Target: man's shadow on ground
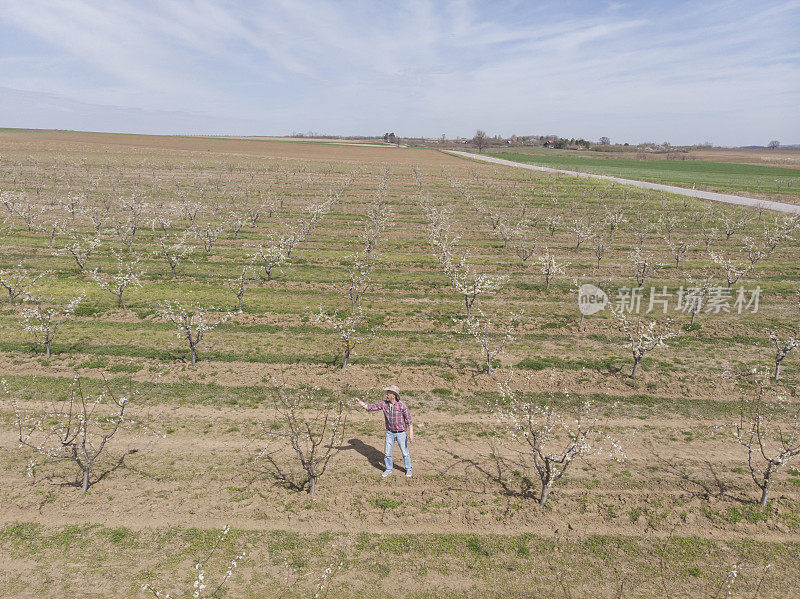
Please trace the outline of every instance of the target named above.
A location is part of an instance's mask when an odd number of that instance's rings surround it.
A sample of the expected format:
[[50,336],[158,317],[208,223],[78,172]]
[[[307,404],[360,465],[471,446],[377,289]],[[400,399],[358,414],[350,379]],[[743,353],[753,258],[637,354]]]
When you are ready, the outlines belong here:
[[[339,446],[339,450],[355,450],[367,459],[371,465],[377,469],[385,470],[384,453],[380,450],[357,439],[348,439],[348,445]],[[401,466],[400,470],[405,470]]]

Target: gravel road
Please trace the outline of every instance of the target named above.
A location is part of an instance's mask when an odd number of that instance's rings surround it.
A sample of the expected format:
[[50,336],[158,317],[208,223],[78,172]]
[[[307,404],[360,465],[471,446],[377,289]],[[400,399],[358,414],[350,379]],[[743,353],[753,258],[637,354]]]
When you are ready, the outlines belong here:
[[655,183],[626,179],[612,176],[556,169],[540,166],[520,163],[507,160],[460,151],[447,151],[450,154],[483,161],[491,163],[538,171],[566,174],[581,177],[588,177],[608,180],[645,189],[659,190],[675,194],[756,208],[761,207],[771,210],[794,214],[800,214],[800,205],[794,205],[761,199],[690,189]]

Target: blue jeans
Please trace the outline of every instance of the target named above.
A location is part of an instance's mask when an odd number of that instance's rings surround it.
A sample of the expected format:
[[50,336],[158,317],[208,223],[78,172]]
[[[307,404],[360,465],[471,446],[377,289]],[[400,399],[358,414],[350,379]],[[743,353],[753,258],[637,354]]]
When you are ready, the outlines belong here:
[[407,444],[407,434],[405,431],[396,433],[387,430],[385,438],[385,467],[386,471],[393,471],[393,447],[396,440],[402,452],[406,472],[411,471],[411,459]]

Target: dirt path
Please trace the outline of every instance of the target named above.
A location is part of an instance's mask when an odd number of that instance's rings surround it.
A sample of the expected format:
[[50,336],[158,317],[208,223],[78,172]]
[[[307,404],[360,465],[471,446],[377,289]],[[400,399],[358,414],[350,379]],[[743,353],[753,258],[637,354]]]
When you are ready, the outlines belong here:
[[757,208],[761,207],[776,211],[794,214],[800,214],[800,206],[754,198],[684,188],[661,184],[627,179],[606,175],[556,169],[536,165],[524,164],[498,158],[457,151],[448,151],[449,154],[497,164],[531,170],[572,175],[580,177],[598,178],[646,189],[658,190],[691,197]]

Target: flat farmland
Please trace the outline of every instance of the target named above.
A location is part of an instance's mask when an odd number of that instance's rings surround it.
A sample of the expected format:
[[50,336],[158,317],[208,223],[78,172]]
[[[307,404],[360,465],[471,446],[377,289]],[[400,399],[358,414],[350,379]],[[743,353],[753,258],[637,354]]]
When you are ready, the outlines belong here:
[[[241,597],[537,597],[792,596],[800,591],[796,568],[800,546],[800,461],[777,470],[764,507],[735,433],[747,384],[732,374],[775,365],[771,331],[784,340],[798,329],[799,229],[781,216],[569,177],[497,168],[426,150],[267,141],[0,130],[0,190],[3,194],[0,267],[7,280],[16,269],[39,279],[27,292],[48,306],[62,307],[83,296],[46,351],[24,326],[33,302],[3,295],[0,307],[0,368],[6,387],[0,406],[0,471],[2,500],[0,594],[21,597],[144,597],[143,584],[191,597],[197,559],[204,559],[222,527],[232,528],[205,569],[209,585],[224,578],[230,559],[246,551],[218,596]],[[135,421],[114,435],[83,494],[74,462],[47,460],[19,444],[19,413],[49,424],[43,403],[65,406],[77,375],[86,394],[137,392],[127,409]],[[610,460],[607,450],[576,459],[540,505],[540,476],[504,416],[513,400],[558,411],[571,420],[580,399],[587,400],[603,434],[622,450]],[[312,498],[286,432],[279,396],[300,397],[295,414],[310,419],[344,401],[343,430]],[[384,420],[353,405],[355,396],[378,402],[386,385],[398,384],[414,418],[413,479],[398,469],[382,480]],[[630,342],[609,308],[580,319],[578,286],[598,285],[631,320],[667,322],[677,336],[646,353],[634,377]],[[352,306],[346,293],[367,240],[374,240],[348,367],[343,368],[343,338],[320,311],[344,322]],[[212,328],[197,345],[195,365],[185,339],[163,315],[166,301],[203,311]],[[796,413],[800,353],[789,351],[768,391],[780,395],[776,418]],[[464,295],[453,288],[453,268],[466,277],[497,276],[495,289],[477,294],[468,319]],[[124,306],[100,284],[132,264],[141,283],[124,291]],[[692,319],[679,294],[706,281],[715,295]],[[293,238],[292,251],[266,274],[264,254]],[[511,329],[510,339],[488,362],[477,337],[496,350]],[[543,270],[546,256],[556,262],[549,285]],[[550,440],[554,447],[570,443],[564,431]],[[384,208],[381,226],[374,226],[377,205]],[[641,292],[639,311],[629,302]]]
[[532,149],[513,149],[488,154],[493,156],[519,162],[536,164],[560,169],[594,173],[710,191],[746,195],[796,204],[800,201],[800,150],[755,151],[751,150],[705,150],[676,153],[668,158],[643,153],[634,157],[619,153],[582,152],[562,150]]

